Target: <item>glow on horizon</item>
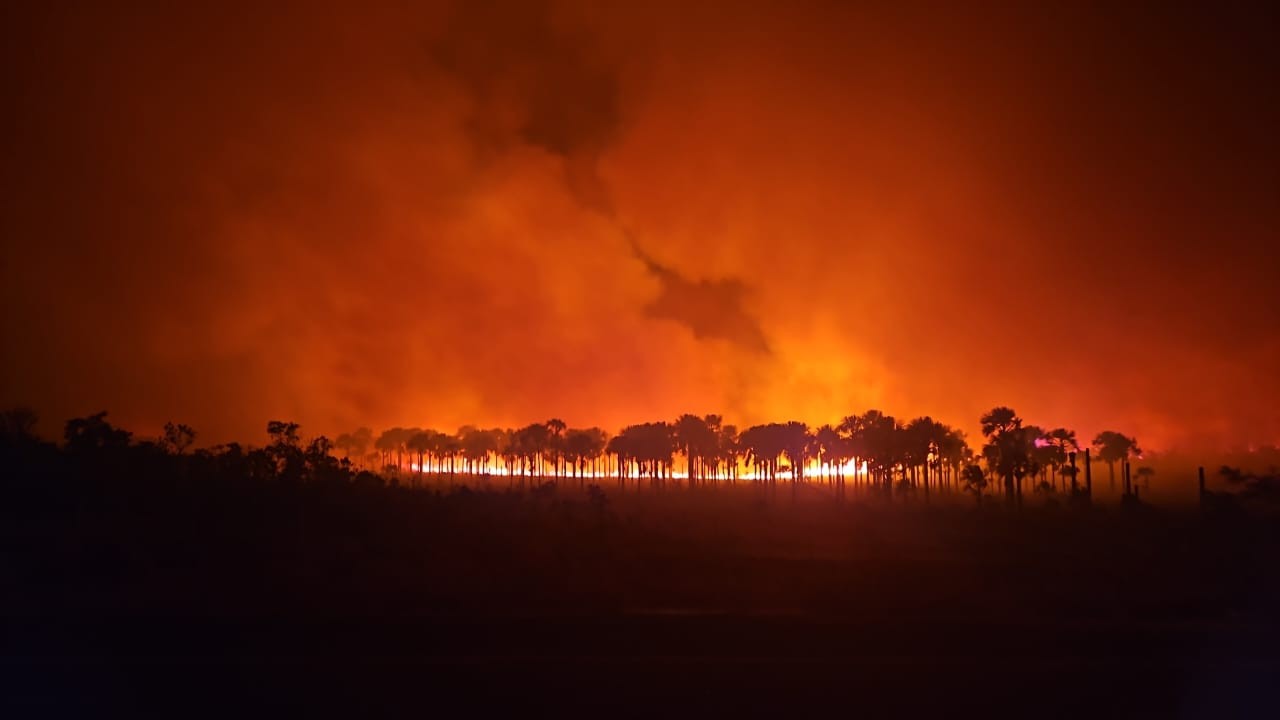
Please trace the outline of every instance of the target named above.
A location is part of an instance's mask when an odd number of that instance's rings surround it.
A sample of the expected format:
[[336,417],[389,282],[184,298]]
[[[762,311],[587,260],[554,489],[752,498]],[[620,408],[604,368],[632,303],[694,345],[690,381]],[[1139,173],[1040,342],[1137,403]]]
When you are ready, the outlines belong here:
[[[589,478],[594,479],[619,479],[618,471],[602,472],[584,468],[580,474],[567,464],[563,472],[524,473],[519,467],[510,472],[504,463],[495,464],[474,469],[461,465],[456,466],[451,474],[447,467],[428,465],[424,468],[415,463],[408,463],[407,472],[415,474],[514,477],[535,477],[563,479]],[[839,466],[829,465],[823,466],[816,459],[806,462],[802,477],[806,479],[826,479],[841,476],[865,475],[869,469],[866,462],[849,461]],[[767,473],[757,471],[744,464],[740,464],[735,478],[739,480],[756,480],[769,478]],[[688,471],[673,470],[669,473],[660,473],[661,477],[682,480],[690,479]],[[779,469],[773,477],[790,481],[793,477],[793,469]],[[720,481],[730,478],[722,471],[708,475],[705,479]],[[649,477],[647,472],[630,472],[626,477]]]

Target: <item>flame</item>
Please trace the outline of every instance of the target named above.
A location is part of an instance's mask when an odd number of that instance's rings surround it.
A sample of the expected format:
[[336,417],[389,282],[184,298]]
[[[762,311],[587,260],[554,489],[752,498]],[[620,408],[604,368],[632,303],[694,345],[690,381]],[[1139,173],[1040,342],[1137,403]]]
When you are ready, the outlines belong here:
[[[815,459],[807,462],[802,473],[802,478],[823,480],[837,476],[851,477],[856,474],[865,475],[869,470],[866,462],[849,461],[841,465],[822,465]],[[519,466],[510,472],[502,460],[492,460],[474,469],[460,465],[455,468],[453,475],[481,477],[521,477],[526,475]],[[617,465],[610,461],[611,470],[603,471],[585,469],[579,474],[567,466],[561,473],[544,473],[539,477],[557,479],[618,479]],[[450,475],[448,468],[428,463],[420,465],[411,462],[406,465],[410,474],[431,475]],[[768,477],[766,473],[758,472],[740,461],[736,477],[740,480],[762,480]],[[777,470],[776,479],[792,480],[794,476],[794,468]],[[686,480],[690,477],[687,470],[673,470],[668,477],[677,480]],[[720,473],[709,478],[722,480],[727,476],[723,467]],[[535,472],[529,476],[537,476]]]

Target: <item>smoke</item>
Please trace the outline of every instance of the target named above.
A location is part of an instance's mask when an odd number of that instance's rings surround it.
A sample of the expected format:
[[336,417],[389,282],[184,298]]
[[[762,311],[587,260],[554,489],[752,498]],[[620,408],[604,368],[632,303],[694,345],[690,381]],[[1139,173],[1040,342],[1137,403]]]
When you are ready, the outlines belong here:
[[[466,120],[483,155],[510,146],[506,130],[513,130],[520,141],[552,153],[562,159],[567,190],[586,209],[596,212],[613,222],[635,256],[662,287],[657,298],[645,306],[648,317],[675,322],[689,329],[697,340],[726,340],[747,353],[768,353],[768,345],[759,324],[743,306],[748,287],[739,278],[690,279],[673,267],[661,264],[643,250],[638,239],[619,218],[609,186],[600,173],[601,157],[624,132],[622,58],[609,56],[592,37],[557,15],[546,2],[520,3],[465,3],[454,7],[445,33],[432,52],[442,68],[461,79],[479,100]],[[503,118],[510,118],[515,128],[501,128]]]
[[[1272,50],[1267,39],[1170,15],[1138,54],[1120,19],[1078,11],[993,13],[981,23],[955,12],[859,9],[824,3],[708,5],[447,2],[390,4],[355,15],[342,5],[8,9],[2,73],[19,109],[5,117],[2,401],[38,407],[51,435],[64,417],[103,410],[145,434],[171,419],[193,424],[206,441],[257,437],[266,418],[292,418],[311,431],[336,432],[360,425],[512,425],[553,416],[605,427],[688,412],[723,412],[737,423],[794,418],[820,424],[871,407],[965,425],[995,404],[1010,404],[1032,423],[1136,434],[1145,447],[1277,440],[1280,430],[1262,399],[1280,396],[1275,373],[1274,209],[1276,90],[1257,74]],[[1227,93],[1212,78],[1232,76],[1251,92]]]

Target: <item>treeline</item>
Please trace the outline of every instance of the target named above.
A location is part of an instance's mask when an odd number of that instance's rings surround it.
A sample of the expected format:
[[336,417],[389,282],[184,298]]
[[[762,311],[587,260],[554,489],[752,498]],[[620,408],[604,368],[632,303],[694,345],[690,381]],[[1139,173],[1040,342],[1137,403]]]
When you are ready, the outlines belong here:
[[[903,490],[957,488],[980,495],[999,483],[1010,498],[1021,496],[1027,478],[1033,478],[1036,490],[1066,492],[1078,468],[1070,460],[1082,449],[1073,430],[1026,424],[1011,408],[998,407],[981,417],[984,443],[975,453],[962,431],[926,416],[903,422],[878,410],[847,416],[838,423],[813,428],[801,422],[769,423],[740,429],[717,415],[682,415],[673,421],[658,421],[627,426],[612,436],[599,428],[571,429],[559,418],[514,429],[464,427],[454,434],[417,428],[392,427],[375,436],[368,427],[338,436],[333,445],[354,463],[388,472],[500,474],[523,479],[605,477],[662,484],[675,481],[691,485],[748,480],[776,483],[779,477],[793,482],[816,481],[843,487],[846,483]],[[1092,445],[1096,458],[1107,464],[1113,480],[1116,465],[1141,454],[1135,438],[1107,430],[1095,436]],[[1140,466],[1138,478],[1149,480],[1154,470]]]
[[[926,416],[904,422],[877,410],[847,416],[838,423],[813,428],[801,422],[769,423],[739,429],[716,415],[682,415],[674,420],[628,425],[613,436],[599,428],[572,428],[559,418],[514,429],[463,427],[453,434],[430,429],[394,427],[376,434],[366,427],[330,439],[323,435],[303,441],[298,423],[271,420],[267,425],[267,445],[255,448],[233,443],[192,451],[197,433],[187,425],[169,422],[159,438],[135,440],[130,433],[108,423],[105,412],[67,422],[62,449],[70,456],[132,453],[183,456],[214,473],[230,473],[254,479],[360,481],[421,484],[426,476],[505,476],[509,483],[540,485],[553,480],[573,480],[582,486],[611,479],[621,485],[710,485],[722,483],[823,483],[842,491],[848,485],[904,492],[960,489],[979,498],[1000,488],[1010,500],[1020,499],[1027,484],[1035,491],[1073,493],[1082,448],[1073,430],[1027,424],[1010,407],[997,407],[980,418],[984,444],[974,450],[963,432]],[[1115,465],[1141,455],[1135,438],[1107,430],[1092,439],[1092,457],[1106,463],[1114,480]],[[7,448],[39,443],[34,434],[35,414],[28,409],[5,411],[0,427]],[[1138,479],[1149,479],[1153,470],[1139,466]]]

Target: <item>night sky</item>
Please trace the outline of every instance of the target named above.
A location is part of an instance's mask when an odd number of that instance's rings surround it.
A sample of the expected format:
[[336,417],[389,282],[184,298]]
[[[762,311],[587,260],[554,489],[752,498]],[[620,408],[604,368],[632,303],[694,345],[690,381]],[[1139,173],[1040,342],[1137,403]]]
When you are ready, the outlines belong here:
[[1084,2],[856,8],[847,3],[408,3],[378,6],[268,3],[189,5],[180,3],[37,3],[0,10],[4,91],[0,404],[35,406],[51,436],[67,417],[109,409],[113,420],[146,434],[172,418],[197,427],[204,442],[259,438],[267,418],[294,419],[313,432],[391,426],[515,425],[552,418],[605,427],[717,411],[738,424],[793,419],[819,424],[874,407],[902,417],[926,414],[974,432],[981,412],[1004,403],[1035,424],[1135,434],[1145,449],[1211,448],[1280,442],[1280,94],[1277,16],[1214,2],[1196,9]]

